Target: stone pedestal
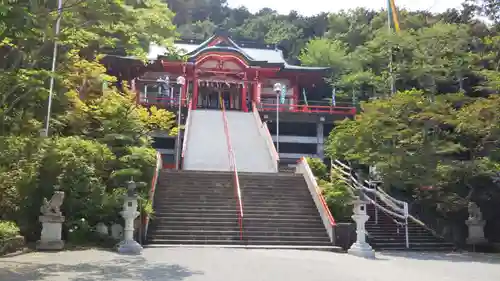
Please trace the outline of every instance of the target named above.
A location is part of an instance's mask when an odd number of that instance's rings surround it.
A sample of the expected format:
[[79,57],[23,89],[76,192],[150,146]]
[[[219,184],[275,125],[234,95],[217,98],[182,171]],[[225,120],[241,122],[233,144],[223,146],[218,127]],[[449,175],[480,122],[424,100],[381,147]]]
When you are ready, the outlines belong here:
[[62,224],[66,218],[64,216],[54,215],[44,215],[39,217],[39,220],[42,224],[41,238],[36,244],[36,248],[39,250],[60,250],[64,248],[64,242],[61,238],[62,232]]
[[119,224],[113,224],[111,227],[111,235],[114,239],[121,240],[123,239],[123,227]]
[[484,236],[484,231],[485,221],[483,220],[467,219],[466,224],[468,227],[468,237],[466,241],[467,244],[470,244],[474,245],[487,243],[487,241]]
[[366,242],[366,235],[365,224],[369,217],[366,213],[366,202],[358,199],[353,202],[354,206],[354,215],[350,217],[352,217],[356,224],[356,242],[349,248],[348,253],[357,256],[367,258],[375,258],[375,253],[371,246]]
[[101,234],[102,235],[109,235],[109,231],[108,226],[101,222],[96,225],[96,229],[97,233]]

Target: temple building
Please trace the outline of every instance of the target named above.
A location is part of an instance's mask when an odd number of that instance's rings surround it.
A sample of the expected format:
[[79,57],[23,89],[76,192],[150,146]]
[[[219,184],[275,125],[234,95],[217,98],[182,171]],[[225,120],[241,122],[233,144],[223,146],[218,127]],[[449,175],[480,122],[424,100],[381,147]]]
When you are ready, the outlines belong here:
[[[286,62],[282,50],[275,45],[235,41],[223,33],[217,33],[205,41],[181,40],[174,43],[176,55],[172,55],[170,50],[160,46],[151,46],[148,56],[149,63],[145,65],[133,59],[111,57],[103,61],[110,73],[124,80],[130,80],[133,89],[138,93],[137,102],[146,106],[155,106],[181,113],[181,123],[184,123],[189,110],[219,110],[224,106],[225,110],[248,112],[257,111],[268,128],[279,154],[280,165],[284,167],[295,164],[300,157],[306,156],[324,159],[324,141],[334,126],[335,121],[353,117],[357,110],[350,103],[342,104],[336,102],[331,89],[323,79],[329,75],[331,69],[324,67],[310,67],[291,65]],[[182,148],[182,138],[173,137],[164,132],[154,133],[154,147],[162,154],[165,167],[175,167],[176,155]]]

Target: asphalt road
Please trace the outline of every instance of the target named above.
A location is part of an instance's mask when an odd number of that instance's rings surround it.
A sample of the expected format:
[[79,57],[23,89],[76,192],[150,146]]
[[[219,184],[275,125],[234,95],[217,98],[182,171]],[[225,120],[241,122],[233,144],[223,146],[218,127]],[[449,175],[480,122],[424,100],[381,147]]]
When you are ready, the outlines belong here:
[[344,254],[314,251],[230,249],[206,248],[146,248],[141,256],[125,256],[112,252],[96,250],[70,251],[55,253],[32,253],[14,257],[0,258],[0,281],[26,281],[30,280],[63,281],[106,281],[110,280],[131,281],[145,280],[152,281],[265,281],[317,281],[321,280],[350,281],[471,281],[500,281],[500,255],[423,253],[377,253],[377,260],[368,260]]

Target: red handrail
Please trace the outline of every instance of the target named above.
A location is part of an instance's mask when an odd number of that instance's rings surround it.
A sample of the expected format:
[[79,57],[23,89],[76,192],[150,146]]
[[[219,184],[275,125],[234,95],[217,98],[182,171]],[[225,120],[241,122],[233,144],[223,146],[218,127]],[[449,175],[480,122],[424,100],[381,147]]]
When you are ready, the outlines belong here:
[[[148,199],[152,202],[153,202],[159,175],[160,171],[162,168],[162,159],[161,155],[158,151],[156,154],[156,162],[155,171],[152,178],[151,184],[151,188],[148,195]],[[147,234],[149,223],[149,216],[144,217],[144,224],[145,228],[144,229],[145,231],[144,236],[147,236]]]
[[241,192],[240,186],[237,166],[235,157],[231,142],[229,131],[227,118],[225,108],[224,102],[221,102],[222,106],[222,113],[224,125],[224,132],[226,137],[226,141],[228,148],[228,155],[230,167],[233,172],[233,178],[235,186],[235,195],[237,199],[237,204],[238,222],[240,230],[240,240],[243,240],[243,208]]

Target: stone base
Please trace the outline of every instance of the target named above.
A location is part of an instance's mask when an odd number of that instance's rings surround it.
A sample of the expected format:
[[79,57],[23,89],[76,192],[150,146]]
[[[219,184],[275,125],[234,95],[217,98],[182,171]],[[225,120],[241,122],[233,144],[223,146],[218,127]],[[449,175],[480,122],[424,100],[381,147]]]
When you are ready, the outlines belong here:
[[473,238],[468,238],[466,239],[466,243],[469,245],[481,245],[488,244],[488,241],[483,237],[471,237]]
[[483,244],[488,243],[484,236],[484,227],[486,223],[485,221],[480,221],[470,220],[470,219],[466,221],[466,225],[468,226],[468,237],[466,241],[467,244],[474,244],[472,245]]
[[118,252],[122,254],[125,254],[138,255],[142,253],[143,247],[138,243],[134,240],[123,240],[125,241],[121,241],[118,245]]
[[62,240],[58,240],[48,241],[38,240],[36,244],[36,249],[39,250],[45,250],[54,251],[61,250],[64,248],[65,242]]
[[371,259],[375,258],[375,253],[374,251],[368,243],[361,243],[355,242],[350,248],[347,252],[352,255],[365,258],[369,258]]

